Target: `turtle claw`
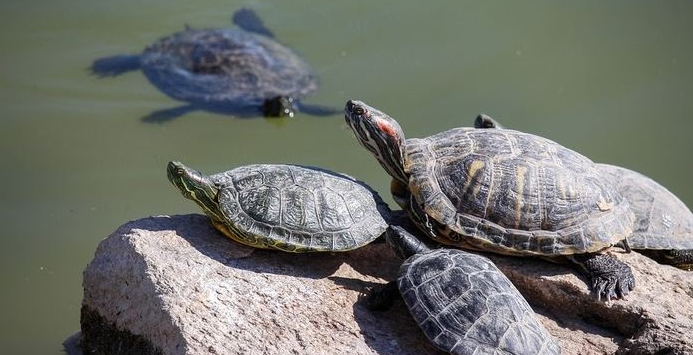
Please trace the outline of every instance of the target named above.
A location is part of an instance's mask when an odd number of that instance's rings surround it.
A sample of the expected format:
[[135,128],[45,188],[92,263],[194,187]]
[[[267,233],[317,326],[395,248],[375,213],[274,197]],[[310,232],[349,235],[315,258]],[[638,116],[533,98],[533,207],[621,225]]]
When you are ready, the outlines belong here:
[[635,281],[630,268],[624,264],[625,267],[620,267],[611,271],[606,275],[598,275],[592,277],[592,287],[599,301],[603,298],[608,302],[612,300],[625,299],[625,296],[634,289]]
[[584,268],[591,282],[593,292],[595,293],[598,300],[603,300],[607,301],[622,299],[635,287],[635,280],[630,267],[624,263],[612,256],[607,254],[586,254],[575,256],[573,260]]
[[600,275],[592,278],[592,287],[597,297],[597,299],[601,301],[603,296],[605,301],[608,301],[621,299],[625,300],[625,296],[634,288],[634,279],[628,268],[627,272],[624,270],[618,270],[625,275],[623,278],[619,278],[615,273],[611,275]]

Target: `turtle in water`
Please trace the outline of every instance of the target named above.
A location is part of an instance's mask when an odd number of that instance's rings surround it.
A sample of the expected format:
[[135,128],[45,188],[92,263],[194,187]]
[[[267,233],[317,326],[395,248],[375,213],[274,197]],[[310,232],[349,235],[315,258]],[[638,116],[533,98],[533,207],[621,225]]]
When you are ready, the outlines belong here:
[[[693,269],[693,214],[683,202],[666,188],[647,176],[622,167],[606,164],[595,164],[599,172],[615,186],[628,202],[636,217],[634,230],[627,240],[630,248],[648,256],[661,263],[672,265],[689,271]],[[480,114],[475,121],[475,128],[504,128],[496,120],[487,115]]]
[[242,166],[232,170],[208,176],[189,168],[178,162],[169,162],[167,168],[168,179],[179,189],[184,196],[196,202],[210,218],[214,227],[232,240],[252,247],[292,252],[345,251],[355,249],[371,242],[383,234],[388,225],[389,209],[376,192],[363,183],[348,176],[317,168],[292,165],[279,165],[261,164]]
[[593,162],[580,154],[542,137],[510,130],[456,128],[421,139],[406,139],[400,125],[388,115],[359,101],[348,101],[345,108],[345,118],[359,142],[375,156],[381,165],[392,177],[391,191],[395,200],[424,234],[443,244],[509,255],[530,256],[558,259],[563,256],[579,265],[586,274],[598,299],[622,298],[636,285],[630,267],[605,251],[630,235],[635,218],[627,202],[615,188],[601,178]]
[[511,282],[488,258],[456,249],[430,247],[400,226],[392,225],[386,230],[386,240],[399,257],[406,260],[400,267],[398,278],[381,288],[373,290],[367,297],[369,308],[381,310],[386,309],[401,295],[411,315],[430,341],[440,349],[448,353],[461,355],[484,354],[560,354],[560,348],[557,342],[541,324],[530,306]]
[[198,30],[189,28],[161,39],[147,46],[140,55],[118,55],[95,60],[90,68],[93,73],[102,77],[118,75],[130,70],[141,69],[150,82],[171,98],[187,102],[184,106],[157,111],[143,119],[150,122],[162,122],[198,109],[244,116],[255,116],[261,111],[267,117],[293,116],[297,109],[316,115],[335,114],[336,110],[318,106],[300,105],[297,100],[314,92],[318,85],[317,79],[309,66],[292,50],[276,41],[272,32],[266,28],[255,12],[249,9],[241,9],[232,15],[232,22],[239,28]]

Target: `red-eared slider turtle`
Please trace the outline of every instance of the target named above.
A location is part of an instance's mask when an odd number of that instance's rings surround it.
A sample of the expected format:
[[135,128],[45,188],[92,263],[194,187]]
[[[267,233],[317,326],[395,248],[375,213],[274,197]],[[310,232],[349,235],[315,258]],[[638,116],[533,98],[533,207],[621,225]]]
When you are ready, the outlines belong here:
[[224,234],[237,242],[257,248],[276,249],[289,252],[345,251],[366,245],[381,235],[387,227],[388,207],[374,191],[364,184],[348,176],[317,168],[288,165],[277,165],[263,164],[242,166],[229,171],[207,176],[189,168],[178,162],[169,162],[167,169],[168,179],[188,198],[196,202],[211,219],[213,225]]
[[629,267],[604,251],[631,234],[634,218],[627,202],[610,184],[602,179],[593,162],[585,157],[550,140],[530,134],[508,130],[456,128],[421,139],[406,139],[398,123],[386,114],[359,101],[348,101],[345,108],[345,118],[360,143],[375,155],[380,164],[393,177],[392,190],[394,199],[409,213],[411,218],[426,235],[444,244],[511,255],[554,257],[565,255],[582,266],[599,298],[624,297],[634,286],[635,282]]
[[431,342],[445,352],[462,355],[483,354],[560,354],[560,346],[539,322],[530,306],[510,281],[488,258],[456,249],[443,248],[431,249],[415,237],[399,226],[393,225],[386,231],[386,240],[401,258],[406,259],[400,269],[398,278],[381,289],[375,289],[368,298],[370,308],[386,309],[400,293],[414,319]]
[[[596,164],[597,168],[604,178],[609,180],[630,204],[630,208],[634,212],[636,219],[633,232],[627,240],[630,247],[662,263],[669,264],[688,270],[693,270],[693,214],[683,202],[663,186],[650,178],[637,172],[622,167],[606,164]],[[497,121],[489,116],[481,114],[475,120],[475,128],[504,128]]]
[[628,201],[636,217],[634,231],[628,238],[628,242],[631,248],[648,256],[662,263],[670,264],[686,270],[693,270],[693,214],[684,203],[666,188],[644,175],[628,169],[608,164],[597,164],[597,167],[604,177],[610,180]]
[[[233,14],[233,22],[240,28],[222,29],[187,29],[163,38],[145,48],[141,55],[123,55],[97,59],[92,66],[92,72],[100,76],[114,76],[140,67],[148,79],[163,92],[174,99],[189,102],[184,106],[155,112],[144,118],[148,121],[162,121],[173,118],[193,110],[202,109],[244,116],[254,115],[261,108],[265,116],[293,116],[297,99],[313,93],[317,87],[317,79],[308,65],[291,49],[277,42],[253,10],[242,9]],[[302,110],[318,115],[331,114],[337,112],[326,108],[301,106]]]

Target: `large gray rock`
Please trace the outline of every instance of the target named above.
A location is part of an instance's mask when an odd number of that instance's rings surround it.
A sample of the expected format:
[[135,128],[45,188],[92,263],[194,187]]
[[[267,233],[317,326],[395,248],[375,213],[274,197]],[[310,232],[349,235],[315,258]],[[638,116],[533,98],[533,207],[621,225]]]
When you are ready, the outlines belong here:
[[[368,289],[393,278],[400,264],[385,244],[375,244],[347,253],[319,254],[292,254],[246,248],[226,239],[214,230],[204,215],[183,215],[145,218],[125,224],[99,245],[94,259],[84,272],[84,299],[82,309],[82,344],[86,353],[215,354],[434,354],[439,353],[424,337],[401,302],[387,312],[374,313],[367,310],[361,297]],[[630,353],[693,354],[693,274],[657,264],[633,252],[617,256],[633,266],[638,285],[627,301],[601,303],[592,299],[583,280],[566,267],[526,258],[491,257],[511,279],[535,308],[541,321],[559,341],[565,354],[597,354]]]

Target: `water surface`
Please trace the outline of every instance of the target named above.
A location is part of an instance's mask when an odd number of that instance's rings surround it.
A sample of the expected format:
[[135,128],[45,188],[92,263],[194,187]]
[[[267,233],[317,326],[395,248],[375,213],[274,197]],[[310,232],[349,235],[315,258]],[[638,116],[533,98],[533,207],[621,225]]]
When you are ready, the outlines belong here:
[[140,121],[151,111],[179,106],[148,83],[140,71],[114,78],[96,78],[86,70],[94,59],[115,54],[136,54],[148,43],[185,27],[222,27],[230,25],[230,15],[243,5],[255,9],[283,42],[299,51],[321,77],[321,90],[306,101],[340,108],[348,98],[362,99],[397,117],[409,137],[424,136],[457,126],[469,125],[478,112],[486,112],[511,127],[547,136],[598,161],[630,167],[657,179],[693,207],[693,138],[693,48],[691,44],[693,3],[685,1],[480,2],[360,1],[338,2],[290,1],[118,1],[5,1],[0,6],[0,151],[3,167],[0,176],[0,218],[3,247],[0,252],[1,314],[0,342],[5,353],[60,353],[62,340],[78,329],[82,271],[92,257],[98,242],[126,221],[151,215],[199,212],[197,206],[181,197],[165,178],[165,163],[174,158],[205,172],[219,172],[246,163],[281,162],[316,165],[354,175],[386,194],[390,180],[371,156],[357,144],[340,115],[319,118],[301,115],[292,120],[242,119],[206,112],[194,112],[162,125]]

